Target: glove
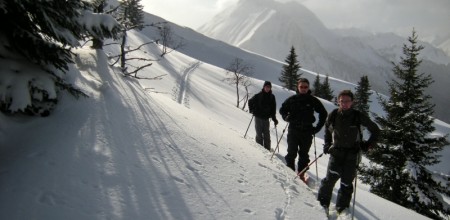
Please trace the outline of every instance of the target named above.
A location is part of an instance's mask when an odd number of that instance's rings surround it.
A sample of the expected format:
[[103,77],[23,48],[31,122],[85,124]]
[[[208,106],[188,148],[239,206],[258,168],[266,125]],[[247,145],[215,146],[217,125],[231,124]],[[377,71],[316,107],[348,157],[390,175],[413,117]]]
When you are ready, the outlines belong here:
[[291,115],[286,115],[282,117],[284,121],[289,122],[289,116]]
[[332,144],[330,143],[325,143],[324,145],[323,152],[324,154],[328,154],[331,148],[332,148]]
[[275,117],[273,120],[275,126],[277,126],[278,122],[278,121]]
[[360,146],[361,150],[364,152],[368,152],[371,148],[371,144],[366,141],[363,141]]

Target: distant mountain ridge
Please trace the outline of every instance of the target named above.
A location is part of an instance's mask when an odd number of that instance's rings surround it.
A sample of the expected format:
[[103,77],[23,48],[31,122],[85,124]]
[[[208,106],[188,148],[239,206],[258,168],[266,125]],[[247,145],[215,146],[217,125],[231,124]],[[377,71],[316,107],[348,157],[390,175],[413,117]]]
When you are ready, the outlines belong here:
[[[355,30],[338,31],[327,29],[319,19],[311,11],[301,4],[293,1],[285,3],[277,2],[273,0],[240,0],[235,6],[229,8],[215,16],[211,21],[200,27],[198,31],[210,37],[226,42],[244,49],[282,61],[287,57],[291,45],[295,47],[300,63],[303,68],[325,75],[326,74],[349,82],[356,83],[362,75],[368,75],[373,89],[383,93],[388,94],[386,81],[390,81],[393,77],[392,68],[392,61],[397,63],[402,54],[402,47],[408,40],[392,34],[375,34],[359,32]],[[419,42],[426,47],[420,54],[424,62],[419,71],[431,74],[438,84],[450,84],[450,57],[443,51],[427,43]],[[450,92],[450,90],[444,91],[438,88],[447,88],[432,85],[428,91],[436,105],[435,116],[449,122],[450,118],[446,111],[450,106],[447,96],[442,94]]]
[[[282,62],[286,57],[291,46],[295,46],[300,63],[303,68],[323,74],[327,74],[351,82],[356,82],[360,77],[361,73],[373,75],[367,72],[368,69],[377,69],[377,77],[372,78],[371,81],[379,81],[388,77],[391,70],[389,63],[371,48],[362,48],[362,43],[348,40],[339,36],[331,30],[327,29],[319,19],[308,9],[299,3],[293,2],[282,3],[271,0],[258,1],[252,0],[240,0],[238,4],[213,18],[211,22],[199,28],[199,32],[211,37],[254,52],[271,57]],[[261,24],[260,17],[270,17]],[[251,27],[252,32],[243,33],[248,30],[247,26]],[[237,36],[245,36],[245,39],[238,39]],[[361,58],[360,53],[364,53],[365,59]],[[224,19],[228,14],[229,20]],[[252,16],[259,13],[259,17]],[[377,86],[383,87],[384,83]]]
[[443,49],[444,52],[450,56],[450,39],[447,40],[443,42],[439,45],[439,48]]

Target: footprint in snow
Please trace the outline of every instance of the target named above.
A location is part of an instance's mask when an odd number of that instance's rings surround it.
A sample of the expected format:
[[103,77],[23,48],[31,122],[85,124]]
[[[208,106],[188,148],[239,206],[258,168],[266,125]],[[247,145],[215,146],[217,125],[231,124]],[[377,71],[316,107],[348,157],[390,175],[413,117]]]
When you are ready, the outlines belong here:
[[200,171],[195,168],[189,165],[186,165],[186,168],[191,171],[193,172],[197,172]]
[[284,210],[280,208],[277,208],[275,211],[276,220],[277,219],[279,220],[284,219]]
[[199,165],[203,165],[201,162],[194,160],[193,161],[193,162]]
[[152,156],[152,160],[156,162],[161,163],[160,159],[158,157],[154,156]]
[[296,186],[295,185],[291,185],[290,184],[289,189],[298,194],[299,194],[299,191],[298,191]]
[[238,182],[242,184],[246,184],[247,182],[247,181],[243,179],[239,179]]
[[232,155],[227,154],[228,157],[223,156],[223,158],[233,163],[237,163],[236,162],[231,156]]
[[172,176],[174,180],[180,183],[184,184],[185,182],[183,179],[175,176]]
[[268,168],[266,165],[259,163],[258,164],[258,165],[264,168]]
[[243,195],[248,196],[251,194],[249,193],[244,190],[239,190],[239,192]]
[[317,205],[309,203],[308,202],[304,202],[305,204],[311,207],[315,207]]
[[244,209],[244,213],[245,212],[249,214],[252,214],[253,216],[254,212],[252,210],[248,209]]

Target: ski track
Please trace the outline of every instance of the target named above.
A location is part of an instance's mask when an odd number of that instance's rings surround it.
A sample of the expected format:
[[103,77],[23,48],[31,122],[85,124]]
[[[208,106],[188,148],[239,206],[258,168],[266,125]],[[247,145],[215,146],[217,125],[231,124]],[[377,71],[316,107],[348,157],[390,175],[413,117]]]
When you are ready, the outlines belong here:
[[200,66],[201,62],[198,61],[198,62],[191,63],[189,67],[188,67],[182,71],[182,75],[180,79],[180,87],[179,91],[178,98],[177,102],[183,105],[184,104],[186,103],[186,92],[188,85],[188,80],[191,73]]

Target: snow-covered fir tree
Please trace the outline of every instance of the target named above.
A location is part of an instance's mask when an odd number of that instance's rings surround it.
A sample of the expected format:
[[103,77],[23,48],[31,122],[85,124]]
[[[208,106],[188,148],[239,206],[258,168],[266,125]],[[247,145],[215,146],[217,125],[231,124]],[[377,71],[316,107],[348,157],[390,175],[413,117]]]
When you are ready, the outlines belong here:
[[355,99],[354,108],[368,115],[370,106],[369,103],[371,102],[370,99],[370,95],[373,93],[369,91],[371,87],[369,81],[368,76],[362,76],[355,89],[356,90],[355,95]]
[[[3,23],[0,27],[0,36],[1,42],[0,57],[18,64],[13,67],[3,66],[3,74],[9,74],[10,84],[4,87],[8,88],[0,96],[4,98],[0,102],[1,110],[9,112],[22,112],[47,116],[57,101],[57,92],[62,89],[67,90],[74,95],[84,95],[81,91],[64,81],[64,74],[68,69],[68,64],[73,62],[71,48],[80,46],[80,41],[89,38],[115,38],[121,26],[111,16],[94,13],[89,0],[44,1],[24,0],[20,1],[10,0],[3,0],[0,6],[0,19]],[[19,104],[14,96],[18,94],[29,94],[29,98]],[[34,65],[43,71],[30,71],[25,66]]]
[[144,16],[143,5],[141,4],[141,0],[120,0],[119,3],[120,3],[119,12],[116,19],[122,24],[127,31],[133,29],[141,30],[143,29],[145,24],[144,20]]
[[313,90],[312,94],[315,96],[331,101],[333,98],[333,92],[331,89],[331,87],[329,81],[329,76],[327,75],[322,84],[320,81],[319,73],[316,77],[316,78],[313,83]]
[[301,76],[302,75],[297,72],[300,70],[301,66],[298,60],[297,59],[297,55],[295,51],[295,49],[292,45],[289,55],[288,55],[285,60],[286,64],[282,67],[283,69],[279,78],[280,82],[283,83],[284,87],[290,90],[292,90],[296,91],[297,87],[297,82]]
[[397,79],[389,83],[390,99],[380,99],[380,102],[387,115],[383,116],[377,116],[376,119],[382,130],[379,146],[366,154],[371,161],[369,165],[361,166],[362,182],[370,184],[372,192],[382,197],[427,216],[436,219],[444,218],[449,216],[449,205],[442,196],[450,196],[448,175],[432,172],[428,168],[432,165],[439,163],[439,152],[449,144],[445,137],[433,135],[434,128],[432,115],[434,106],[430,101],[430,96],[425,94],[425,90],[433,81],[429,74],[418,73],[417,69],[421,62],[418,58],[419,53],[424,47],[417,44],[417,36],[414,30],[408,40],[409,44],[403,44],[403,56],[399,64],[394,64],[393,71]]
[[319,74],[317,74],[315,79],[313,83],[312,89],[312,93],[314,96],[321,97],[319,96],[323,93],[321,93],[321,85],[320,78]]
[[331,88],[329,81],[329,77],[327,74],[323,82],[320,87],[321,92],[321,96],[320,97],[329,101],[331,101],[332,100],[334,96],[333,95],[333,90]]

